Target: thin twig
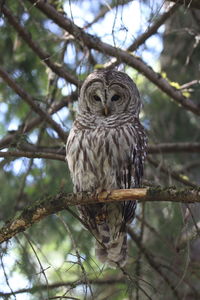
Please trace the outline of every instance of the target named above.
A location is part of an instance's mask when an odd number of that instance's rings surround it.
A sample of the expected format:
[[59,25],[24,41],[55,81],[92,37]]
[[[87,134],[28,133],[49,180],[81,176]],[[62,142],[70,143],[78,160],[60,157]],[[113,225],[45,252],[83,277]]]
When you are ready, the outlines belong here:
[[41,273],[43,274],[46,284],[48,296],[49,299],[49,285],[47,277],[45,273],[45,269],[44,269],[37,253],[37,252],[34,247],[31,240],[30,241],[30,237],[25,233],[23,233],[28,242],[28,243],[30,246],[37,260],[40,267]]

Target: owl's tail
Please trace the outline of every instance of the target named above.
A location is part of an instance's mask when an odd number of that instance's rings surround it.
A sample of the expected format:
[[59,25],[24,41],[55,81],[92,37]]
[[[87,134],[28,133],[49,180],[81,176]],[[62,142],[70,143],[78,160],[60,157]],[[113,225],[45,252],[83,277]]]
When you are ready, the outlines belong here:
[[114,267],[118,266],[122,267],[126,264],[127,258],[128,249],[127,244],[127,233],[125,232],[118,232],[118,234],[116,238],[111,240],[111,236],[109,230],[105,230],[105,227],[102,233],[102,230],[101,232],[101,244],[98,240],[96,243],[95,252],[97,256],[98,259],[103,263],[108,263],[109,266]]
[[136,206],[136,202],[130,201],[126,201],[122,203],[116,203],[102,204],[104,203],[93,204],[89,206],[80,206],[79,210],[81,214],[81,217],[85,224],[87,229],[90,230],[97,241],[95,251],[98,259],[103,263],[108,263],[111,267],[115,267],[119,266],[123,267],[126,263],[128,251],[127,240],[126,226],[133,220]]

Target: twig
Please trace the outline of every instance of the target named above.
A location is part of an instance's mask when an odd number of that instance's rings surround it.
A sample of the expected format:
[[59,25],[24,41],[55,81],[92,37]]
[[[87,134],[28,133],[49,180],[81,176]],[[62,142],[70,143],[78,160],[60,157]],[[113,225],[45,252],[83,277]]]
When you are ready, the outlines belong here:
[[193,80],[180,86],[181,91],[182,90],[185,90],[186,88],[186,90],[190,87],[197,84],[200,84],[200,80]]
[[11,292],[10,291],[10,295],[14,296],[15,300],[16,298],[16,296],[13,290],[12,289],[11,285],[10,285],[9,281],[5,268],[3,261],[3,251],[0,252],[0,257],[1,265],[5,279],[7,285]]
[[32,244],[32,242],[26,233],[24,233],[25,238],[27,239],[28,243],[30,246],[33,252],[40,267],[40,270],[44,277],[46,284],[48,296],[49,298],[49,285],[47,277],[45,273],[45,269],[44,269],[37,253],[37,252]]

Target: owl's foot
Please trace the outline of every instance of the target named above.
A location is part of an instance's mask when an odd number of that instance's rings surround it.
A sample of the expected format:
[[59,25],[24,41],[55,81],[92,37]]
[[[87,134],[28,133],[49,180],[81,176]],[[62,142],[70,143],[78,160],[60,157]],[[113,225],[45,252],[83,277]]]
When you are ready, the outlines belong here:
[[98,188],[96,191],[96,198],[97,198],[99,202],[106,202],[106,200],[108,200],[111,193],[111,190],[102,190],[102,189],[98,191]]

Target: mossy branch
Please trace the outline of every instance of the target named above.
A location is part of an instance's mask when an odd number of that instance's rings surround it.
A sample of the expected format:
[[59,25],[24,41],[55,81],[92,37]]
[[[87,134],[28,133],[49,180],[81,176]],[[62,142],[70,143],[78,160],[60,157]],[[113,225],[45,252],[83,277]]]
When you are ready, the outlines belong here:
[[63,192],[59,193],[55,196],[46,196],[43,200],[35,202],[33,206],[26,207],[19,216],[7,222],[0,230],[0,244],[8,240],[14,236],[18,233],[24,231],[32,225],[47,216],[65,209],[71,205],[81,205],[96,203],[104,203],[131,200],[136,200],[140,202],[148,201],[152,202],[159,201],[165,201],[187,203],[191,203],[200,202],[200,188],[194,189],[177,189],[174,187],[163,188],[159,187],[155,187],[151,188],[137,188],[135,189],[106,191],[99,194],[88,192],[74,194],[72,193],[68,194]]

